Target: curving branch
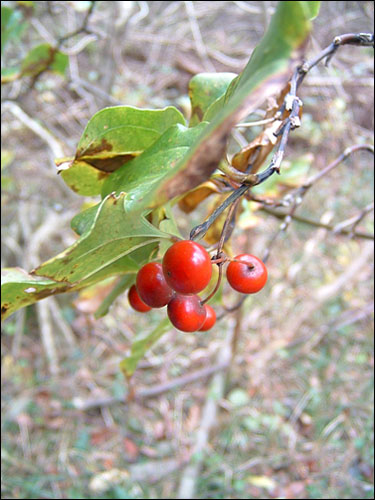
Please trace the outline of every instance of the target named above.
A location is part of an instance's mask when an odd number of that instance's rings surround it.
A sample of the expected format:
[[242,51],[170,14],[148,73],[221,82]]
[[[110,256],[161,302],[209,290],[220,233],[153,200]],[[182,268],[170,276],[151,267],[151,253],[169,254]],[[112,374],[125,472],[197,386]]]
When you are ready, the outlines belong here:
[[[306,194],[318,181],[329,173],[354,153],[363,150],[374,154],[374,146],[366,144],[359,144],[346,148],[337,158],[316,174],[312,176],[301,186],[288,195],[280,202],[279,206],[290,206],[290,209],[285,213],[263,206],[263,210],[268,213],[282,219],[283,221],[278,230],[272,237],[265,251],[263,258],[264,262],[268,260],[272,248],[279,235],[286,232],[293,219],[305,223],[318,227],[322,227],[337,234],[349,235],[353,238],[355,237],[368,239],[372,239],[375,237],[367,233],[355,232],[355,228],[350,230],[345,229],[345,226],[333,226],[316,221],[296,216],[295,213],[297,209],[302,203],[303,199]],[[370,207],[367,211],[358,215],[355,219],[353,223],[359,223],[371,209]]]
[[[248,192],[250,188],[265,181],[276,172],[280,174],[281,165],[283,160],[290,133],[294,129],[300,126],[299,114],[302,104],[297,95],[297,91],[308,72],[320,62],[325,59],[325,65],[329,62],[340,46],[346,45],[365,46],[374,46],[374,35],[369,33],[350,34],[338,35],[329,46],[324,49],[314,58],[305,62],[296,68],[290,80],[290,90],[274,117],[280,119],[286,111],[290,112],[275,135],[277,137],[281,135],[281,140],[269,166],[262,172],[258,174],[243,172],[230,165],[223,166],[223,172],[234,181],[241,184],[208,218],[205,222],[193,228],[190,234],[190,239],[195,240],[203,237],[208,229],[221,214],[225,210]],[[369,145],[357,145],[347,149],[333,162],[306,183],[300,189],[301,196],[321,177],[325,175],[355,151],[362,149],[374,151],[373,147]],[[296,207],[292,211],[292,217]]]
[[[262,173],[254,174],[240,171],[228,164],[223,169],[224,173],[234,181],[241,183],[215,211],[201,224],[193,228],[190,234],[192,240],[202,238],[213,223],[227,208],[231,207],[224,225],[221,241],[225,234],[225,226],[230,219],[232,207],[237,207],[239,201],[242,196],[262,204],[262,210],[283,220],[279,230],[273,235],[265,251],[263,258],[264,263],[268,260],[272,248],[279,235],[287,230],[290,224],[294,220],[317,227],[324,228],[336,234],[346,235],[351,238],[374,239],[374,235],[356,230],[358,225],[368,213],[373,210],[373,204],[368,205],[358,214],[349,220],[335,226],[301,217],[295,214],[305,195],[319,180],[330,172],[355,152],[362,150],[374,153],[374,146],[367,144],[360,144],[349,147],[327,166],[309,179],[292,193],[277,201],[261,199],[251,194],[250,188],[265,181],[276,172],[279,175],[290,133],[294,129],[300,126],[299,114],[302,103],[297,95],[297,91],[308,72],[324,59],[326,66],[340,46],[346,45],[365,46],[374,46],[374,35],[369,33],[360,33],[358,34],[344,34],[335,38],[332,43],[314,58],[297,67],[290,81],[290,90],[279,109],[272,120],[279,119],[284,115],[285,111],[289,111],[289,115],[283,122],[275,137],[281,135],[281,140],[269,166]],[[224,312],[218,316],[218,320],[227,314],[239,310],[247,296],[242,296],[236,304],[229,308],[224,308]],[[277,207],[290,207],[286,213],[274,209]],[[349,230],[346,225],[352,226]],[[218,247],[221,251],[222,245]]]

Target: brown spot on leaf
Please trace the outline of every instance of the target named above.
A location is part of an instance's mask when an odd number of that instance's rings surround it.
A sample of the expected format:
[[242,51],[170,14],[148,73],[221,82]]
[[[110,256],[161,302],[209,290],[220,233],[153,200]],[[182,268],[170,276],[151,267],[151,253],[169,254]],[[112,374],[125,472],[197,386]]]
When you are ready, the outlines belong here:
[[98,175],[98,177],[97,177],[99,181],[102,180],[106,179],[107,178],[109,173],[107,172],[99,172]]
[[84,149],[78,149],[76,153],[75,160],[78,160],[84,158],[82,157],[90,156],[94,156],[100,153],[107,151],[109,152],[113,149],[113,145],[104,138],[99,142],[101,143],[95,143],[89,146],[88,148]]
[[48,69],[50,65],[54,62],[55,56],[58,50],[59,49],[49,46],[48,49],[48,53],[44,59],[40,59],[36,61],[29,64],[22,69],[21,75],[31,75],[35,77]]
[[129,154],[125,154],[123,155],[119,155],[115,157],[111,158],[97,158],[89,159],[85,158],[85,162],[93,167],[98,170],[106,173],[110,173],[116,170],[135,157],[137,155]]
[[192,108],[192,116],[197,116],[201,122],[204,114],[202,110],[199,106],[198,107],[197,105]]

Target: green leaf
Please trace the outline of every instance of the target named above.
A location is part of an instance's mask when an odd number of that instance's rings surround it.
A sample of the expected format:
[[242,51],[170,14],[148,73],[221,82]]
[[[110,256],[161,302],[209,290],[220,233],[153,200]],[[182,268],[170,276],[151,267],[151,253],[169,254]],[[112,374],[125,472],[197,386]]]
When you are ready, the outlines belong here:
[[[103,183],[102,196],[114,192],[118,193],[122,191],[127,193],[127,208],[140,210],[147,206],[159,206],[178,195],[189,190],[208,178],[217,166],[224,154],[226,146],[226,141],[231,130],[238,121],[261,104],[268,97],[279,93],[289,80],[295,62],[294,60],[310,29],[310,25],[303,2],[281,2],[272,20],[269,30],[256,49],[243,73],[237,77],[227,91],[226,102],[223,96],[213,101],[212,107],[220,101],[223,107],[218,106],[214,120],[207,126],[191,128],[192,134],[180,125],[176,125],[168,130],[139,156],[123,165],[109,176]],[[80,155],[86,162],[87,146],[86,151]],[[100,140],[94,149],[100,148]],[[102,146],[106,147],[105,140]]]
[[82,235],[86,230],[89,230],[93,223],[96,214],[98,210],[101,205],[101,202],[97,204],[86,209],[74,216],[70,223],[71,227],[78,235]]
[[[125,274],[135,274],[144,263],[149,260],[162,240],[171,237],[150,224],[143,216],[127,215],[124,206],[124,194],[118,197],[109,196],[100,204],[93,222],[76,242],[64,251],[32,271],[31,275],[20,269],[7,269],[2,284],[2,299],[6,316],[23,306],[30,304],[47,296],[68,291],[75,291],[103,280],[111,276]],[[25,291],[30,286],[36,289]]]
[[131,377],[135,371],[138,364],[148,350],[167,332],[172,328],[172,326],[168,318],[164,318],[159,324],[151,333],[139,339],[134,341],[131,347],[131,352],[129,356],[121,361],[120,367],[124,374],[126,378]]
[[106,265],[101,266],[86,277],[82,281],[78,281],[75,285],[77,290],[96,283],[112,276],[128,273],[135,274],[143,264],[149,261],[154,256],[157,251],[160,240],[154,239],[144,240],[138,243],[138,247],[134,249],[130,249],[128,254],[119,257]]
[[[76,290],[117,274],[135,273],[142,263],[158,248],[160,241],[171,237],[149,223],[141,214],[145,207],[157,207],[198,185],[212,174],[225,153],[228,136],[236,123],[262,104],[267,97],[277,95],[286,85],[298,60],[310,29],[309,17],[314,13],[302,2],[279,2],[268,31],[254,52],[244,71],[228,88],[225,100],[221,97],[223,105],[209,124],[203,123],[191,128],[185,128],[177,118],[177,124],[165,128],[142,153],[111,174],[103,186],[103,195],[115,191],[119,196],[109,195],[88,215],[84,214],[76,224],[77,229],[82,235],[74,244],[56,257],[39,266],[32,274],[21,277],[9,269],[5,286],[4,305],[14,310],[25,305],[25,294],[30,294],[27,304],[51,294],[71,290]],[[93,160],[97,169],[99,161],[124,160],[130,149],[120,150],[124,134],[115,135],[115,127],[109,126],[110,132],[114,132],[116,140],[108,141],[106,124],[99,120],[98,128],[91,138],[88,133],[82,137],[79,147],[80,157],[75,158],[91,165]],[[24,292],[30,279],[38,292]],[[129,154],[134,157],[142,151],[134,149]],[[38,280],[37,276],[43,276],[43,280]],[[117,150],[117,139],[120,145]]]
[[192,115],[188,126],[193,126],[202,121],[204,114],[213,102],[217,100],[220,96],[224,95],[230,83],[237,75],[233,73],[201,73],[194,76],[189,83],[189,95],[191,103]]
[[159,229],[170,234],[182,239],[182,235],[177,225],[174,215],[173,215],[171,203],[167,203],[162,207],[158,210],[163,213],[160,218],[160,221],[158,225]]
[[82,195],[95,195],[100,193],[105,179],[113,172],[140,154],[157,140],[167,129],[176,124],[185,124],[185,120],[182,114],[174,107],[167,107],[161,110],[140,109],[130,106],[116,106],[103,109],[94,115],[88,123],[78,144],[74,159],[63,163],[60,167],[64,181],[76,192]]
[[[180,239],[184,239],[177,225],[172,209],[172,203],[170,202],[153,211],[153,224],[157,226],[161,230]],[[173,241],[167,240],[160,241],[159,250],[160,255],[164,255],[167,250],[171,245]]]
[[59,283],[53,280],[30,275],[21,268],[5,268],[1,270],[1,318],[4,319],[20,308],[26,306],[55,293],[62,293],[71,289],[70,285],[66,283]]
[[44,263],[33,271],[34,274],[69,283],[81,282],[95,276],[95,283],[99,275],[102,278],[115,274],[114,270],[121,272],[135,272],[139,267],[139,258],[135,258],[133,252],[143,247],[157,243],[164,238],[169,238],[168,234],[162,232],[148,222],[144,217],[127,213],[125,205],[125,194],[117,196],[109,195],[99,206],[93,223],[73,245],[57,256]]
[[[224,106],[226,93],[225,93],[219,97],[214,101],[211,104],[206,111],[203,117],[203,121],[206,121],[211,122],[213,119],[217,114],[223,107]],[[233,79],[231,83],[233,83]]]
[[297,61],[301,60],[304,43],[312,25],[307,16],[306,2],[294,1],[279,2],[269,28],[261,41],[254,51],[246,67],[239,77],[234,80],[227,90],[225,99],[219,98],[223,105],[222,109],[215,109],[216,113],[211,123],[206,127],[186,154],[165,176],[154,196],[158,204],[162,204],[166,201],[196,186],[207,179],[214,171],[225,154],[227,139],[232,128],[242,119],[252,112],[264,102],[266,98],[277,95],[281,92],[289,80]]
[[22,13],[9,7],[1,6],[1,52],[2,54],[9,40],[14,39],[19,39],[21,36],[27,25],[27,23],[22,23]]
[[83,161],[72,161],[67,169],[62,171],[61,176],[66,184],[75,192],[83,196],[94,196],[100,193],[104,181],[109,174],[95,168],[91,165]]
[[1,82],[2,84],[7,83],[9,83],[17,79],[21,76],[21,72],[19,67],[15,67],[13,68],[2,68],[1,71]]
[[133,284],[135,279],[135,275],[129,274],[121,277],[114,287],[103,301],[94,314],[95,318],[97,319],[104,316],[109,312],[109,308],[117,297],[123,293]]
[[[309,21],[318,15],[320,6],[320,1],[285,1],[279,3],[276,12],[272,18],[271,23],[265,35],[255,49],[248,63],[243,71],[237,78],[232,80],[225,95],[220,97],[210,105],[204,116],[204,120],[211,121],[224,106],[231,96],[237,92],[242,85],[247,85],[247,81],[263,79],[267,72],[273,71],[273,65],[276,63],[283,63],[292,56],[293,48],[297,48],[302,44],[311,28]],[[293,26],[293,22],[299,23],[299,26]]]
[[191,128],[188,128],[178,124],[171,127],[153,144],[139,156],[113,173],[104,183],[102,194],[104,196],[115,191],[117,193],[126,192],[127,210],[141,210],[146,206],[151,206],[155,201],[155,192],[158,188],[161,181],[189,151],[190,147],[205,128],[207,124],[203,123]]
[[301,1],[283,1],[278,3],[277,9],[271,20],[270,24],[266,33],[253,52],[250,59],[245,68],[234,83],[227,91],[226,100],[246,85],[248,81],[252,81],[256,84],[263,80],[270,73],[281,71],[286,65],[288,61],[293,55],[293,49],[301,47],[305,40],[311,28],[310,18],[316,10],[319,2]]
[[53,71],[64,76],[69,63],[69,57],[47,43],[45,43],[32,48],[22,62],[21,69],[22,76],[35,76],[43,71],[48,70]]
[[321,2],[319,1],[304,1],[306,2],[301,2],[303,7],[304,8],[306,17],[310,20],[314,19],[318,16]]

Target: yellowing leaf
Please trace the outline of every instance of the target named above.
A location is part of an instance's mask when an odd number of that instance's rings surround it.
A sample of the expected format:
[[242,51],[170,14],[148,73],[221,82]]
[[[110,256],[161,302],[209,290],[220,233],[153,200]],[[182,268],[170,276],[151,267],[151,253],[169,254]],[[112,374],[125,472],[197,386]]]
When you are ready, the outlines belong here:
[[74,158],[55,160],[65,182],[77,193],[86,196],[100,194],[105,179],[112,173],[138,156],[151,145],[170,127],[178,123],[184,124],[185,120],[181,113],[174,107],[169,107],[159,110],[141,109],[131,106],[115,106],[101,109],[89,121],[78,144]]
[[187,193],[180,198],[178,202],[178,207],[186,213],[190,213],[203,201],[208,197],[213,194],[218,193],[222,191],[222,186],[221,182],[213,177],[210,180],[203,183]]

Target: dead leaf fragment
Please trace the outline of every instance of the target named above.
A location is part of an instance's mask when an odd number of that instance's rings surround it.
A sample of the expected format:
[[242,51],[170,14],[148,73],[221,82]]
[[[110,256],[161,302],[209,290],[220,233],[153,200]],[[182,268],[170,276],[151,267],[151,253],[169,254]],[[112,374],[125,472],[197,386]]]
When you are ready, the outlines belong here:
[[263,164],[269,154],[280,140],[281,136],[277,137],[275,134],[279,129],[282,123],[282,120],[276,120],[265,128],[264,131],[232,158],[232,166],[244,172],[250,164],[251,166],[251,172],[256,173]]

